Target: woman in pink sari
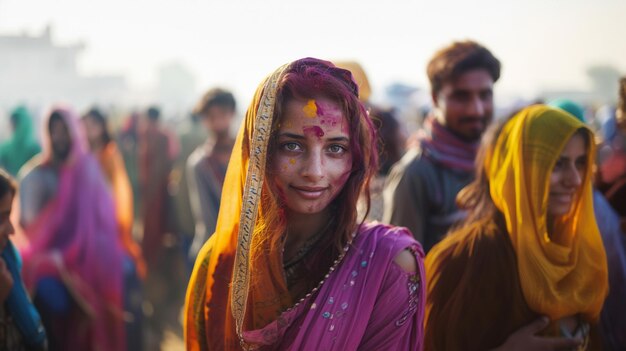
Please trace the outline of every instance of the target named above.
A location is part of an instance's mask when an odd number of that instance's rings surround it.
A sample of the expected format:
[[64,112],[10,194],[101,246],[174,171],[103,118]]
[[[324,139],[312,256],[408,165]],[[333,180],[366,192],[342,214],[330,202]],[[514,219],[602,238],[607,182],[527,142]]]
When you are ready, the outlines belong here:
[[370,119],[358,97],[358,89],[349,71],[338,68],[329,62],[305,58],[279,68],[260,85],[236,140],[226,176],[216,230],[198,255],[187,293],[185,337],[188,350],[421,350],[424,295],[422,249],[407,230],[378,224],[363,224],[357,217],[356,203],[361,191],[367,192],[369,180],[377,168],[375,133]]
[[79,130],[77,116],[68,108],[56,107],[45,117],[43,154],[25,166],[20,195],[21,223],[29,242],[22,250],[24,261],[23,274],[26,285],[35,292],[35,302],[42,312],[42,316],[50,337],[50,350],[126,350],[122,305],[122,264],[123,250],[120,244],[113,200],[97,161],[87,153],[86,143]]

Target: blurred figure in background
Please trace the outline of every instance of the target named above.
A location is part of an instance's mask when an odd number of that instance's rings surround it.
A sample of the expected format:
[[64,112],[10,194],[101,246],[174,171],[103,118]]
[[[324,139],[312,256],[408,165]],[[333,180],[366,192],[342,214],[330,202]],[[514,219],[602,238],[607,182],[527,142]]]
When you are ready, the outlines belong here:
[[13,131],[13,134],[9,140],[0,145],[0,167],[5,169],[13,176],[17,176],[20,169],[24,164],[41,151],[41,148],[34,135],[34,131],[32,118],[25,106],[19,106],[11,113],[10,120]]
[[92,108],[82,118],[91,151],[97,159],[104,174],[114,200],[120,240],[126,253],[123,266],[124,280],[124,308],[127,315],[127,326],[128,348],[133,351],[142,349],[141,342],[142,298],[140,278],[146,278],[146,266],[142,256],[140,247],[133,239],[132,235],[133,223],[133,206],[132,191],[122,157],[115,142],[111,138],[105,115],[98,108]]
[[626,232],[626,77],[620,80],[620,84],[619,99],[617,109],[602,123],[603,143],[601,150],[601,159],[599,163],[598,182],[598,187],[603,193],[611,205],[617,212],[621,219],[622,230]]
[[14,228],[10,220],[10,216],[12,209],[12,204],[17,192],[17,186],[14,181],[4,170],[0,168],[0,350],[12,351],[33,350],[47,350],[47,340],[45,330],[42,324],[39,314],[33,305],[26,290],[21,277],[22,262],[19,253],[9,238],[14,232]]
[[189,194],[195,221],[195,237],[189,253],[189,257],[192,265],[200,249],[215,230],[216,223],[220,205],[222,186],[235,140],[230,133],[230,128],[236,114],[236,103],[232,93],[220,88],[214,88],[205,93],[194,109],[193,114],[199,118],[208,134],[206,142],[195,150],[189,157],[187,162],[189,181]]
[[556,99],[547,103],[549,106],[557,108],[567,112],[582,122],[587,123],[585,116],[585,112],[582,106],[568,99]]
[[26,284],[34,294],[34,301],[41,314],[48,333],[51,350],[127,350],[123,316],[123,278],[122,267],[124,252],[119,239],[118,226],[113,198],[97,161],[87,151],[87,144],[78,125],[78,116],[67,107],[56,107],[45,116],[43,153],[26,164],[21,172],[22,176],[20,187],[20,221],[28,242],[21,252],[24,259],[23,277]]
[[378,131],[379,139],[379,160],[380,164],[379,173],[381,175],[387,175],[390,171],[392,166],[403,156],[406,137],[401,130],[400,125],[396,118],[393,110],[389,110],[374,108],[369,112],[375,121],[379,121]]
[[500,77],[500,63],[488,49],[473,41],[455,42],[437,52],[428,64],[427,71],[431,86],[431,94],[435,112],[425,122],[425,129],[418,146],[407,153],[392,169],[387,180],[384,191],[385,205],[383,222],[408,228],[427,251],[437,243],[454,223],[462,219],[466,214],[456,206],[456,194],[474,178],[474,161],[482,135],[493,118],[493,85]]
[[168,187],[169,177],[177,151],[173,145],[171,133],[163,128],[160,124],[161,111],[156,107],[150,107],[146,114],[146,126],[139,137],[139,182],[141,190],[143,227],[142,250],[149,270],[155,268],[160,255],[168,228]]
[[145,263],[142,257],[141,249],[133,239],[132,235],[133,215],[133,197],[132,190],[123,160],[116,143],[111,138],[105,115],[99,109],[93,108],[86,113],[82,118],[86,132],[91,151],[98,160],[112,192],[116,207],[116,214],[120,231],[120,235],[122,243],[128,254],[132,259],[138,273],[141,277],[145,277],[146,271]]
[[[170,192],[173,198],[175,219],[174,219],[176,231],[178,234],[181,258],[185,263],[185,268],[190,275],[195,257],[189,259],[188,254],[194,238],[196,229],[196,223],[191,202],[190,182],[191,174],[187,162],[190,155],[195,151],[198,146],[203,144],[206,140],[206,133],[200,124],[198,116],[192,114],[185,117],[184,121],[178,123],[177,132],[180,142],[180,152],[174,164],[173,170],[170,177]],[[181,289],[181,299],[184,298],[184,289]]]
[[[138,113],[131,113],[125,121],[121,129],[117,138],[117,142],[123,158],[125,167],[130,183],[132,189],[133,211],[134,222],[133,227],[139,227],[140,220],[142,212],[141,207],[141,196],[139,182],[139,163],[138,159],[139,137],[141,130],[140,118]],[[133,228],[134,237],[141,237],[137,233]]]
[[184,260],[179,238],[175,229],[175,218],[173,198],[169,190],[171,172],[179,150],[176,136],[161,124],[161,113],[159,108],[152,106],[145,113],[145,124],[138,138],[139,182],[140,186],[143,230],[142,251],[148,267],[148,273],[145,285],[146,326],[145,347],[149,350],[157,350],[164,337],[167,328],[171,327],[181,335],[183,329],[178,318],[183,302],[184,292],[181,288],[186,278]]
[[[369,112],[371,118],[377,130],[378,142],[379,171],[372,178],[370,184],[370,205],[369,212],[366,218],[370,221],[382,221],[384,210],[384,204],[383,193],[384,185],[392,165],[399,161],[404,153],[406,138],[395,116],[394,111],[371,106]],[[367,201],[361,197],[358,208],[360,216],[365,214]]]
[[366,219],[369,221],[378,221],[382,220],[384,207],[383,194],[383,187],[387,176],[392,165],[399,160],[404,153],[405,138],[402,132],[399,124],[392,110],[378,107],[370,102],[371,88],[368,77],[363,68],[357,61],[333,61],[337,66],[350,71],[355,82],[359,88],[359,100],[365,105],[377,131],[377,140],[379,163],[379,171],[371,178],[369,189],[369,199],[365,198],[367,192],[362,193],[357,206],[360,219],[367,214]]

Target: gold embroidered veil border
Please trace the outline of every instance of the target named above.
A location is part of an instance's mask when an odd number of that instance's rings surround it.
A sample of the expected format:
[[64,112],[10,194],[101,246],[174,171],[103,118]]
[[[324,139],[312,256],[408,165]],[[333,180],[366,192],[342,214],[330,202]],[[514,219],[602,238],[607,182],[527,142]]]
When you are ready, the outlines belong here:
[[250,149],[250,161],[248,167],[245,184],[237,240],[237,246],[234,265],[231,306],[236,325],[236,330],[243,347],[245,348],[242,335],[245,315],[245,309],[247,305],[250,282],[250,273],[249,269],[250,257],[250,245],[257,217],[266,164],[268,144],[270,138],[276,95],[276,88],[288,65],[284,65],[278,69],[267,79],[256,115]]

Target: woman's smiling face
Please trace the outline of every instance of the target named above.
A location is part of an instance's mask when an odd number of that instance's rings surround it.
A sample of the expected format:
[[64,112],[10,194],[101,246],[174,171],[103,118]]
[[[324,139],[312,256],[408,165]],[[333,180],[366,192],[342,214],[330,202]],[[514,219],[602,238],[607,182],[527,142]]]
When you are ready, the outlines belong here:
[[350,132],[347,120],[339,104],[329,99],[322,97],[308,100],[292,99],[286,103],[277,133],[275,150],[271,160],[272,179],[288,210],[296,213],[307,214],[318,213],[327,208],[343,188],[350,175],[352,168],[352,154],[350,148]]
[[557,160],[550,176],[550,184],[548,200],[548,214],[553,217],[561,216],[566,214],[570,211],[575,198],[584,178],[588,159],[586,142],[584,138],[579,132],[572,136],[563,149]]

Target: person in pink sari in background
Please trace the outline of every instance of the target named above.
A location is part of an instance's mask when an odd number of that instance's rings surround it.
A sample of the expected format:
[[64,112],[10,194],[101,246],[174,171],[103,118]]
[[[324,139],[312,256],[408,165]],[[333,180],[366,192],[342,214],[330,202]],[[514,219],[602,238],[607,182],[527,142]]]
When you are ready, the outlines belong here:
[[70,108],[58,106],[45,116],[43,153],[24,166],[20,187],[20,222],[29,241],[21,250],[23,258],[23,277],[28,288],[34,292],[34,302],[40,311],[49,336],[51,350],[126,350],[122,303],[122,269],[123,249],[120,243],[113,199],[96,159],[87,153],[86,141],[78,128],[78,117]]

